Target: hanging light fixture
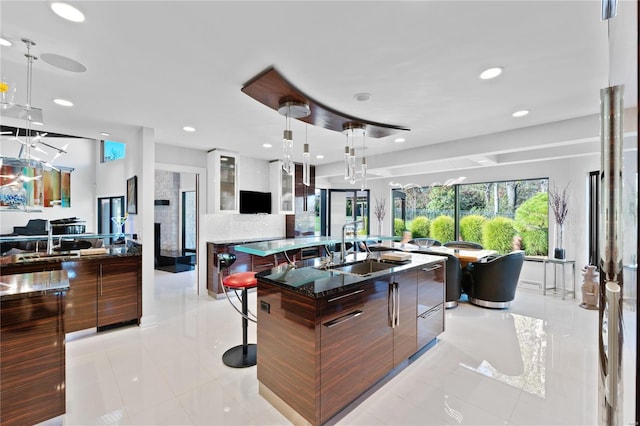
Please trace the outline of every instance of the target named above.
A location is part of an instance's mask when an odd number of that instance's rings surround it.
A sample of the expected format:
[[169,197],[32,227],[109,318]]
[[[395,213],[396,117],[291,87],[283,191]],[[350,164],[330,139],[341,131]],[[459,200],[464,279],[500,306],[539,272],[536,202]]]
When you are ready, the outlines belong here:
[[308,104],[302,102],[292,101],[286,101],[280,103],[278,110],[280,114],[285,116],[285,129],[283,133],[283,170],[290,175],[294,173],[293,156],[293,133],[290,126],[290,119],[292,118],[297,119],[306,117],[310,115],[310,109]]
[[355,137],[364,133],[365,128],[364,124],[356,122],[348,122],[343,125],[343,131],[347,136],[347,146],[345,146],[345,180],[349,180],[349,184],[355,184],[356,180],[356,168],[355,141]]
[[366,140],[365,142],[366,134],[365,130],[363,127],[362,136],[362,148],[363,152],[362,156],[361,169],[362,182],[361,189],[363,192],[366,188],[367,184],[367,165],[366,150]]
[[302,164],[303,176],[302,181],[305,186],[310,186],[310,158],[309,145],[307,140],[308,124],[305,128],[305,141],[303,153],[303,166]]

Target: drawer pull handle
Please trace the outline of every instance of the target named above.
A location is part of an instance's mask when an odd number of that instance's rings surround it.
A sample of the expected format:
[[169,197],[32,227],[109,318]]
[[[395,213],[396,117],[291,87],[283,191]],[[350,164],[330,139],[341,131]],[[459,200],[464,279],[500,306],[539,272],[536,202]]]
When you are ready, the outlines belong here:
[[432,267],[426,268],[421,269],[426,272],[429,272],[442,268],[442,265],[440,264],[438,264]]
[[324,324],[327,328],[331,328],[363,314],[363,311],[359,310],[357,310],[343,316],[339,317]]
[[420,315],[418,316],[423,319],[427,319],[436,314],[440,312],[441,312],[441,306],[439,306],[426,312]]
[[349,297],[353,295],[360,294],[358,293],[364,292],[364,289],[359,289],[359,290],[343,295],[332,298],[328,300],[328,302],[332,302],[343,298]]

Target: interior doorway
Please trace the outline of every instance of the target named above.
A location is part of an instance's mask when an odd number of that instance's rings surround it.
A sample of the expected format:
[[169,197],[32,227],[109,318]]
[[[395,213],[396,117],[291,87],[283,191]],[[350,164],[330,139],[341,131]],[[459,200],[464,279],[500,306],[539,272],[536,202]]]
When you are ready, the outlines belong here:
[[203,209],[201,194],[204,189],[200,176],[207,171],[199,168],[185,166],[164,164],[156,164],[154,188],[154,217],[156,237],[156,243],[158,254],[157,259],[164,267],[155,267],[164,271],[178,273],[196,270],[189,274],[194,278],[193,287],[197,294],[206,294],[206,259],[202,256],[206,251],[203,247],[199,237],[200,221],[200,213]]

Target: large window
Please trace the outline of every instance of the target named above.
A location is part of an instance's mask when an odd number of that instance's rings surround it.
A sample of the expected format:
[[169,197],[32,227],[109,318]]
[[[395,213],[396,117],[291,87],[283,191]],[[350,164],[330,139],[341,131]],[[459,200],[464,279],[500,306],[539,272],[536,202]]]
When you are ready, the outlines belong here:
[[119,142],[112,141],[108,140],[103,140],[101,144],[101,162],[107,162],[125,158],[126,152],[126,144]]
[[414,238],[427,237],[444,242],[455,240],[461,240],[477,242],[490,249],[505,253],[515,248],[523,248],[528,255],[548,255],[548,179],[537,179],[480,183],[463,185],[423,187],[417,187],[393,191],[394,206],[393,210],[394,234],[399,235],[406,229],[412,232]]

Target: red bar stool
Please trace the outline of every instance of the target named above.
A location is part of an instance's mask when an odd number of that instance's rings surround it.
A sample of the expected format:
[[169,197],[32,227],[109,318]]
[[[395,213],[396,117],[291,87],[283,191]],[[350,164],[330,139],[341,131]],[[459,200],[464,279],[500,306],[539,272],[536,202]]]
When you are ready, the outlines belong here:
[[[256,365],[257,344],[248,344],[247,330],[249,321],[256,322],[256,316],[248,310],[248,290],[257,287],[257,280],[255,276],[255,272],[242,272],[231,274],[223,278],[222,270],[225,269],[229,270],[230,266],[236,261],[236,255],[229,253],[221,253],[217,255],[218,259],[219,274],[222,288],[227,298],[236,311],[242,316],[243,344],[228,349],[224,354],[222,358],[225,365],[236,368],[242,368]],[[241,309],[234,303],[229,296],[227,289],[234,290],[236,297],[241,301]],[[237,293],[241,290],[241,295]]]

